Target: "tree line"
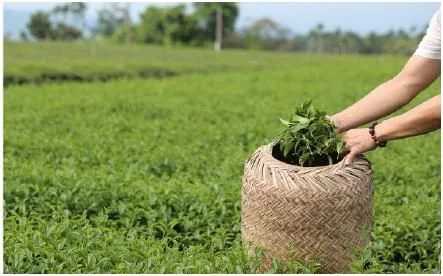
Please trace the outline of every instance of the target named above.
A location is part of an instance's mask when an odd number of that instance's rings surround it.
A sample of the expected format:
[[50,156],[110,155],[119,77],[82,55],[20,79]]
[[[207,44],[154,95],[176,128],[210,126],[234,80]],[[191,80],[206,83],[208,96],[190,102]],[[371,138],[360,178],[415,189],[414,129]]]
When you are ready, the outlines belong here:
[[[235,30],[235,23],[239,14],[239,9],[237,3],[193,3],[190,7],[183,4],[169,7],[148,6],[140,15],[139,22],[132,22],[130,15],[130,4],[122,4],[114,3],[106,4],[97,11],[97,22],[91,26],[87,26],[86,19],[87,4],[80,2],[59,4],[49,11],[38,11],[32,14],[27,25],[27,30],[21,33],[22,40],[73,40],[84,39],[107,40],[119,43],[134,43],[153,44],[170,46],[177,45],[184,45],[205,47],[213,43],[216,36],[216,25],[222,22],[221,29],[223,39],[221,43],[223,48],[235,48],[286,51],[301,51],[323,53],[350,53],[373,54],[381,53],[404,54],[411,54],[423,36],[426,29],[412,28],[408,30],[392,30],[385,33],[371,33],[364,35],[349,31],[335,30],[326,30],[322,24],[317,25],[305,34],[294,34],[288,29],[269,18],[261,18],[240,30]],[[217,12],[221,12],[221,18],[217,21]]]

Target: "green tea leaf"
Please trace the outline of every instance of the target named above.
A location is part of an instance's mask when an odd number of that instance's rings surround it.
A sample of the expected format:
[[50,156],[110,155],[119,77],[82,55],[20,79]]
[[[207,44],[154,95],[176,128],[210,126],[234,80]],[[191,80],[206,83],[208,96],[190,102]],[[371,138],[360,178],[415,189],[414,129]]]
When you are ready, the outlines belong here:
[[301,130],[306,128],[309,126],[306,124],[300,124],[302,123],[295,125],[290,129],[291,133],[296,134]]
[[295,113],[292,117],[292,121],[295,123],[308,124],[310,121],[310,119],[296,114]]
[[344,145],[342,141],[338,141],[340,142],[337,142],[336,147],[337,154],[341,154],[343,150]]
[[295,141],[291,141],[291,142],[284,144],[283,155],[286,156],[291,152],[292,149],[293,151],[293,147],[295,143]]
[[290,125],[290,122],[286,120],[280,118],[280,122],[285,125],[288,126]]

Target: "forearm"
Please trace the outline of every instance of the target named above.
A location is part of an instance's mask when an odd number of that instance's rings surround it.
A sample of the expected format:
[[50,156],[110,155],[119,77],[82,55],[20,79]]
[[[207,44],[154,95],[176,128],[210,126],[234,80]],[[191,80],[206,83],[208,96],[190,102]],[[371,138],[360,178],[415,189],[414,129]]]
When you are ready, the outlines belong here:
[[382,117],[392,113],[409,102],[417,94],[416,87],[409,85],[397,78],[394,78],[380,85],[363,98],[354,104],[342,111],[332,116],[332,119],[335,123],[339,131],[342,132],[352,128],[354,128]]
[[402,138],[423,134],[440,128],[441,114],[441,107],[440,96],[436,96],[407,112],[401,115],[393,117],[376,126],[375,130],[377,137],[380,141],[387,141]]
[[410,101],[421,91],[433,82],[440,74],[440,61],[425,58],[417,56],[412,56],[403,68],[399,74],[392,79],[380,85],[359,101],[342,111],[330,117],[337,126],[339,133],[359,126],[390,114],[406,104]]

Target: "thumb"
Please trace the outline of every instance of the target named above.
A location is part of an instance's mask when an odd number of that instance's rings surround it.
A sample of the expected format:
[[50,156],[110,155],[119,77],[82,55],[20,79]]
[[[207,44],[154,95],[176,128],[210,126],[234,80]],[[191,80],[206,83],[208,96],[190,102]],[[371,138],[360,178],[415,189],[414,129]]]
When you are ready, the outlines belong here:
[[352,151],[350,152],[349,152],[345,158],[345,165],[350,165],[353,161],[355,158],[357,154],[357,152]]

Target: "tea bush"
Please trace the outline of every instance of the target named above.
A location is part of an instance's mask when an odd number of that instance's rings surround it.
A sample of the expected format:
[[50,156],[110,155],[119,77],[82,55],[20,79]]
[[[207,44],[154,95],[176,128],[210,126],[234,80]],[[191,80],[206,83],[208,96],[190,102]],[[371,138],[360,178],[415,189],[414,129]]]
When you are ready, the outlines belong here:
[[[307,56],[263,53],[263,60],[267,60],[267,67],[249,70],[235,69],[238,59],[228,52],[219,54],[232,68],[223,72],[203,74],[190,73],[168,78],[122,80],[99,83],[74,83],[10,86],[5,90],[4,105],[4,203],[5,209],[4,232],[5,272],[12,273],[247,273],[256,271],[256,263],[248,261],[241,247],[240,224],[240,191],[244,160],[260,145],[271,142],[268,138],[277,135],[280,128],[278,118],[293,111],[295,106],[310,98],[319,109],[332,113],[355,101],[367,91],[399,70],[405,59],[400,57],[378,56],[369,57],[349,56]],[[440,132],[390,143],[387,148],[368,153],[374,169],[374,225],[371,244],[354,266],[355,272],[438,272],[440,267]],[[439,92],[439,82],[424,91],[408,108]],[[294,264],[289,272],[315,272],[317,267]],[[246,59],[260,59],[260,52],[239,52]],[[176,50],[175,55],[188,59],[186,50]],[[287,272],[276,263],[272,272]],[[39,55],[47,55],[48,44]]]

